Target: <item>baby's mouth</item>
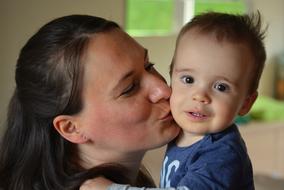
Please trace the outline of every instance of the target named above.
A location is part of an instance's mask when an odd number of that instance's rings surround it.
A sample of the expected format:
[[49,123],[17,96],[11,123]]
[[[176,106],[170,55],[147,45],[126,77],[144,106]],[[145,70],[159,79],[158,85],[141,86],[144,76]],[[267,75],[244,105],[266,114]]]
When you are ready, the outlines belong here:
[[201,118],[205,118],[208,116],[197,112],[190,112],[188,113],[194,117]]

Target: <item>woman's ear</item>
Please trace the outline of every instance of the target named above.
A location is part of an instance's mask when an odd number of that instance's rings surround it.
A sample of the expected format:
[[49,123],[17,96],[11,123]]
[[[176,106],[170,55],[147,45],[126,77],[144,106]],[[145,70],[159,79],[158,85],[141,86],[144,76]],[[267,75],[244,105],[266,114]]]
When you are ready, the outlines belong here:
[[78,125],[77,124],[76,120],[73,116],[65,115],[60,115],[56,117],[55,117],[53,121],[53,125],[54,127],[61,136],[67,140],[73,143],[80,144],[84,143],[88,141],[88,138],[85,136],[83,134],[79,129],[80,129]]
[[257,98],[258,94],[257,90],[256,92],[255,92],[247,97],[244,102],[238,114],[241,116],[242,116],[248,113],[250,110],[252,106]]

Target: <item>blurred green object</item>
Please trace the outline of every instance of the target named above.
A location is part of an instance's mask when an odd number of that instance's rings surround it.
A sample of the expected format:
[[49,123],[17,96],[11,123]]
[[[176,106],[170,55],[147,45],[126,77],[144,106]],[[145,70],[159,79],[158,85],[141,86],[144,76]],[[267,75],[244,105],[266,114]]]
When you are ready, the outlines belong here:
[[174,13],[174,0],[127,0],[126,3],[126,31],[132,36],[139,36],[168,35],[173,32],[175,22],[174,21],[175,16]]
[[245,0],[230,0],[232,1],[224,0],[195,0],[195,7],[194,11],[195,15],[205,12],[211,11],[227,13],[238,14],[243,14],[247,12],[248,10]]
[[277,100],[266,96],[259,96],[253,106],[251,110],[248,114],[250,116],[251,120],[260,121],[284,121],[284,101]]
[[245,124],[250,122],[251,120],[250,114],[249,116],[248,114],[243,116],[238,116],[236,117],[234,122],[239,125]]

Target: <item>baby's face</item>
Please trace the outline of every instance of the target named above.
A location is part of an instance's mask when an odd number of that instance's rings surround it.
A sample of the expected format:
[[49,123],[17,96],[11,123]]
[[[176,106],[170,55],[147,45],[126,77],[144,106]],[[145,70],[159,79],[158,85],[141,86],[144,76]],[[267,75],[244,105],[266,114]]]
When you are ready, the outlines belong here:
[[187,32],[180,40],[177,48],[172,76],[172,95],[170,101],[172,113],[176,121],[183,129],[186,132],[197,134],[213,133],[221,131],[227,128],[233,121],[236,115],[242,115],[248,112],[255,98],[254,96],[248,96],[248,86],[250,82],[250,78],[253,62],[249,49],[241,44],[234,44],[223,41],[217,41],[213,35],[205,35],[192,32]]

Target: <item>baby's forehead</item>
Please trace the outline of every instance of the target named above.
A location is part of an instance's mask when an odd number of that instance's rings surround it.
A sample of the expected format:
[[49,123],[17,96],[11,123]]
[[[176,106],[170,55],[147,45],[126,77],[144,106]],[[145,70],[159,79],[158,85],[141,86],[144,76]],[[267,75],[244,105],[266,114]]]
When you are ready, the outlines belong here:
[[[200,32],[196,29],[192,29],[183,34],[180,39],[175,53],[175,56],[190,52],[195,52],[194,56],[195,55],[199,55],[201,57],[210,57],[220,55],[220,57],[224,57],[232,56],[231,59],[237,59],[237,60],[241,59],[248,63],[252,63],[255,61],[251,47],[246,42],[240,41],[236,42],[226,38],[220,38],[213,32]],[[194,54],[190,54],[191,56]]]
[[198,26],[193,26],[189,28],[188,28],[180,33],[179,40],[184,39],[187,37],[209,37],[215,40],[220,43],[242,43],[245,45],[249,46],[249,42],[247,41],[247,37],[249,36],[243,35],[239,35],[236,33],[229,30],[216,28],[206,28]]
[[189,29],[179,36],[178,46],[181,42],[187,43],[188,42],[189,43],[195,41],[196,39],[200,39],[202,38],[207,40],[211,42],[213,41],[214,42],[221,45],[224,44],[228,44],[233,46],[237,49],[242,49],[244,48],[252,53],[252,48],[249,42],[248,42],[244,39],[240,38],[240,39],[233,37],[227,35],[220,32],[214,30],[210,31],[205,31],[195,26],[195,27]]

